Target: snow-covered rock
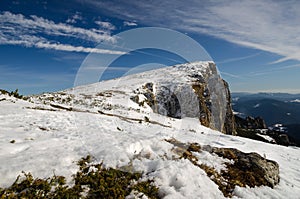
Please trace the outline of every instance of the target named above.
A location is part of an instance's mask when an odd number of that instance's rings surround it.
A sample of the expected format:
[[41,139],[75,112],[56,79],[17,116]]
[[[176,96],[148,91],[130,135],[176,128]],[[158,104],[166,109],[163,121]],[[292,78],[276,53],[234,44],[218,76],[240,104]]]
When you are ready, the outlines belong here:
[[33,97],[33,101],[48,104],[55,102],[62,103],[68,106],[79,107],[80,109],[97,111],[97,109],[104,109],[107,111],[122,111],[131,109],[157,113],[175,118],[181,118],[188,117],[199,118],[201,124],[216,130],[229,134],[235,134],[234,122],[234,118],[231,106],[231,101],[229,89],[227,84],[219,75],[217,71],[216,66],[213,62],[195,62],[191,63],[177,65],[127,76],[121,78],[97,83],[89,85],[76,87],[72,89],[56,93],[48,93]]

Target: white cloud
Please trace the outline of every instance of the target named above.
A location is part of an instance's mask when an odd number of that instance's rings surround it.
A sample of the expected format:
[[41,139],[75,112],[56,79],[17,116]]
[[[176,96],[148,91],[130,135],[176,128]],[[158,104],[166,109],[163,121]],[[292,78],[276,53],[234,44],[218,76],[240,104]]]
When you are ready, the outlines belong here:
[[136,22],[124,21],[123,24],[125,26],[137,26],[138,24]]
[[108,30],[115,30],[116,29],[114,25],[108,22],[99,21],[95,21],[95,25],[96,24],[102,28]]
[[75,13],[77,14],[75,14],[71,17],[66,20],[66,23],[70,23],[73,24],[78,22],[76,21],[81,21],[83,19],[81,15],[81,13],[77,12]]
[[34,46],[38,48],[52,49],[57,50],[65,51],[78,52],[92,53],[109,54],[118,54],[120,55],[125,54],[124,52],[120,51],[113,51],[104,49],[92,48],[80,46],[74,46],[66,44],[59,44],[43,42],[39,42],[34,45]]
[[300,60],[300,30],[299,26],[300,12],[300,1],[295,0],[287,1],[268,0],[260,1],[262,0],[242,1],[238,0],[218,1],[214,0],[208,1],[191,0],[187,1],[173,0],[175,1],[162,1],[156,0],[144,2],[145,1],[131,1],[117,2],[112,0],[108,1],[84,0],[97,9],[106,9],[108,13],[129,21],[137,19],[146,25],[166,27],[183,31],[203,33],[241,45],[277,54],[284,57],[277,62],[281,62],[290,59],[295,59]]
[[89,43],[95,45],[102,41],[113,42],[115,41],[115,38],[111,36],[109,31],[101,29],[85,29],[80,27],[76,27],[68,24],[62,23],[56,23],[52,21],[33,15],[28,18],[21,14],[14,14],[10,12],[4,12],[0,14],[0,44],[21,45],[21,46],[41,48],[68,51],[83,52],[88,53],[92,52],[96,53],[115,54],[119,54],[123,53],[119,51],[114,51],[83,46],[74,46],[70,44],[63,44],[59,41],[59,37],[64,38],[68,38],[68,40],[71,38],[77,41],[77,43]]

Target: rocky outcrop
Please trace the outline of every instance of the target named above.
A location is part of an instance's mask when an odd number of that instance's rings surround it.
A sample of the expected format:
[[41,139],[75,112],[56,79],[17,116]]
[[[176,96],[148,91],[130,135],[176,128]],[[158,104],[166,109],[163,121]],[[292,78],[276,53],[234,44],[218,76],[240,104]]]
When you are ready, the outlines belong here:
[[226,108],[226,114],[223,128],[223,132],[226,132],[228,134],[236,135],[235,124],[235,118],[233,112],[231,101],[231,96],[228,84],[225,80],[223,80],[225,88],[226,94],[227,103]]
[[279,183],[279,166],[277,162],[267,159],[254,152],[250,153],[245,153],[233,148],[219,148],[213,147],[212,152],[224,158],[230,159],[234,160],[234,164],[230,165],[227,165],[228,171],[230,172],[229,174],[233,179],[233,177],[240,181],[242,186],[248,185],[248,186],[252,187],[265,185],[273,188],[277,184]]
[[[230,91],[228,85],[219,75],[217,71],[216,66],[213,62],[202,62],[198,63],[192,63],[174,66],[163,72],[167,79],[164,79],[146,83],[143,87],[135,91],[137,95],[130,98],[134,101],[140,104],[147,103],[152,108],[154,112],[174,118],[193,117],[199,118],[201,124],[208,127],[222,132],[228,134],[235,134],[234,118],[231,103]],[[141,94],[144,95],[146,99],[142,101],[137,97]]]
[[[220,190],[221,190],[225,197],[233,197],[233,191],[236,186],[245,187],[267,186],[272,188],[279,183],[280,179],[279,172],[279,166],[277,162],[269,160],[254,152],[250,153],[245,153],[237,149],[231,148],[222,148],[214,147],[207,145],[202,146],[198,143],[183,143],[173,138],[166,141],[174,145],[172,152],[176,154],[181,158],[187,159],[193,163],[196,166],[204,170],[207,174],[218,186]],[[213,155],[216,155],[220,157],[225,159],[230,160],[225,163],[225,167],[223,170],[219,171],[212,167],[205,164],[199,164],[199,159],[196,153],[201,153],[204,152],[208,152]]]
[[274,139],[276,143],[277,144],[285,146],[297,146],[297,144],[291,141],[288,135],[284,133],[268,129],[270,130],[267,131],[267,135],[268,135]]
[[255,117],[248,116],[244,119],[236,115],[235,118],[236,126],[237,128],[250,129],[266,129],[267,127],[267,126],[263,118],[259,117]]
[[[245,119],[235,115],[235,124],[237,135],[240,136],[265,142],[277,144],[287,146],[297,146],[297,142],[296,144],[286,133],[288,130],[287,128],[282,126],[278,127],[271,127],[267,128],[266,124],[263,118],[259,117],[255,117],[247,116]],[[268,140],[258,135],[268,136],[273,140]]]

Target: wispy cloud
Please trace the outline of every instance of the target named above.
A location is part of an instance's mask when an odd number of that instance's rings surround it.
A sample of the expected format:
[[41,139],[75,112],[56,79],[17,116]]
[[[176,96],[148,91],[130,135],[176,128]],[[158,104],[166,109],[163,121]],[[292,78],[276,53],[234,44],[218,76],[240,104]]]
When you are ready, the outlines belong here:
[[216,64],[220,64],[229,63],[235,62],[247,59],[255,57],[262,54],[260,51],[259,53],[257,53],[245,56],[239,57],[231,58],[224,60],[216,62]]
[[35,44],[35,47],[39,48],[50,49],[66,51],[75,52],[95,53],[104,54],[119,54],[121,55],[125,53],[121,51],[114,51],[103,49],[94,48],[78,46],[74,46],[65,44],[59,44],[43,42],[39,42]]
[[123,24],[125,26],[137,26],[138,24],[136,22],[124,21]]
[[[103,29],[85,29],[80,27],[76,27],[68,24],[62,23],[56,23],[53,21],[42,18],[34,15],[27,17],[21,14],[14,14],[10,12],[4,12],[0,14],[0,45],[2,44],[19,45],[29,47],[34,47],[38,48],[77,52],[109,54],[124,54],[123,52],[94,48],[92,46],[97,44],[102,41],[112,42],[116,41],[114,37],[110,35],[110,31]],[[73,39],[84,44],[89,42],[90,46],[75,46],[71,44],[62,43],[65,41],[60,38],[69,39]]]
[[105,9],[110,13],[123,19],[132,20],[138,19],[146,25],[161,26],[184,31],[199,32],[223,39],[233,43],[269,52],[275,53],[284,57],[277,62],[281,62],[290,59],[295,59],[300,60],[300,30],[299,25],[300,11],[300,1],[295,0],[287,1],[267,0],[263,1],[259,0],[247,1],[234,0],[230,1],[202,1],[196,0],[182,1],[178,0],[170,1],[162,1],[156,0],[144,2],[145,1],[119,1],[113,0],[107,1],[85,0],[85,2],[91,4],[94,8]]
[[69,23],[74,24],[78,22],[76,21],[81,21],[83,19],[80,12],[76,12],[75,14],[66,20],[66,23]]
[[219,72],[222,74],[220,75],[224,75],[232,78],[240,79],[243,79],[242,76],[229,73],[225,72],[221,72],[223,71]]
[[290,64],[292,65],[288,65],[279,67],[266,70],[256,71],[252,72],[246,75],[251,76],[261,76],[265,75],[272,74],[275,72],[279,72],[284,71],[295,68],[299,68],[300,66],[300,64]]
[[106,30],[115,30],[116,28],[114,25],[109,22],[99,21],[95,21],[95,25],[96,24],[100,27]]

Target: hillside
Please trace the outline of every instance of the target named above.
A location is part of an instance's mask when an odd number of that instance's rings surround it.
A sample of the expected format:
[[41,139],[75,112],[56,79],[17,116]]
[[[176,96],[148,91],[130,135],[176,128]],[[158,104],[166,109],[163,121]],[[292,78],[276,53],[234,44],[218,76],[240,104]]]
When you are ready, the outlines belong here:
[[235,102],[233,106],[235,111],[242,113],[246,115],[257,117],[259,116],[264,118],[268,126],[278,123],[287,124],[293,124],[300,123],[300,103],[292,102],[281,101],[273,99],[254,99],[252,100],[243,100]]
[[[0,94],[0,163],[0,187],[7,187],[12,184],[21,171],[30,172],[35,176],[46,178],[54,174],[66,176],[68,185],[72,185],[71,177],[77,170],[76,160],[91,154],[95,163],[103,163],[105,167],[115,168],[128,172],[142,172],[142,179],[151,179],[159,189],[159,198],[223,198],[227,197],[238,198],[298,198],[300,191],[300,150],[296,147],[287,147],[259,142],[227,134],[234,134],[230,129],[231,110],[227,87],[223,80],[217,77],[212,63],[200,62],[150,71],[121,78],[78,87],[60,92],[32,96],[26,101],[4,94]],[[146,198],[146,196],[132,193],[126,198]],[[208,82],[212,81],[216,87],[211,87]]]
[[243,116],[262,117],[265,121],[268,126],[279,123],[284,125],[289,128],[287,133],[295,142],[300,143],[300,102],[299,104],[300,94],[276,93],[260,93],[256,94],[242,93],[232,93],[233,103],[233,107],[234,111],[238,112],[240,116],[245,117]]

